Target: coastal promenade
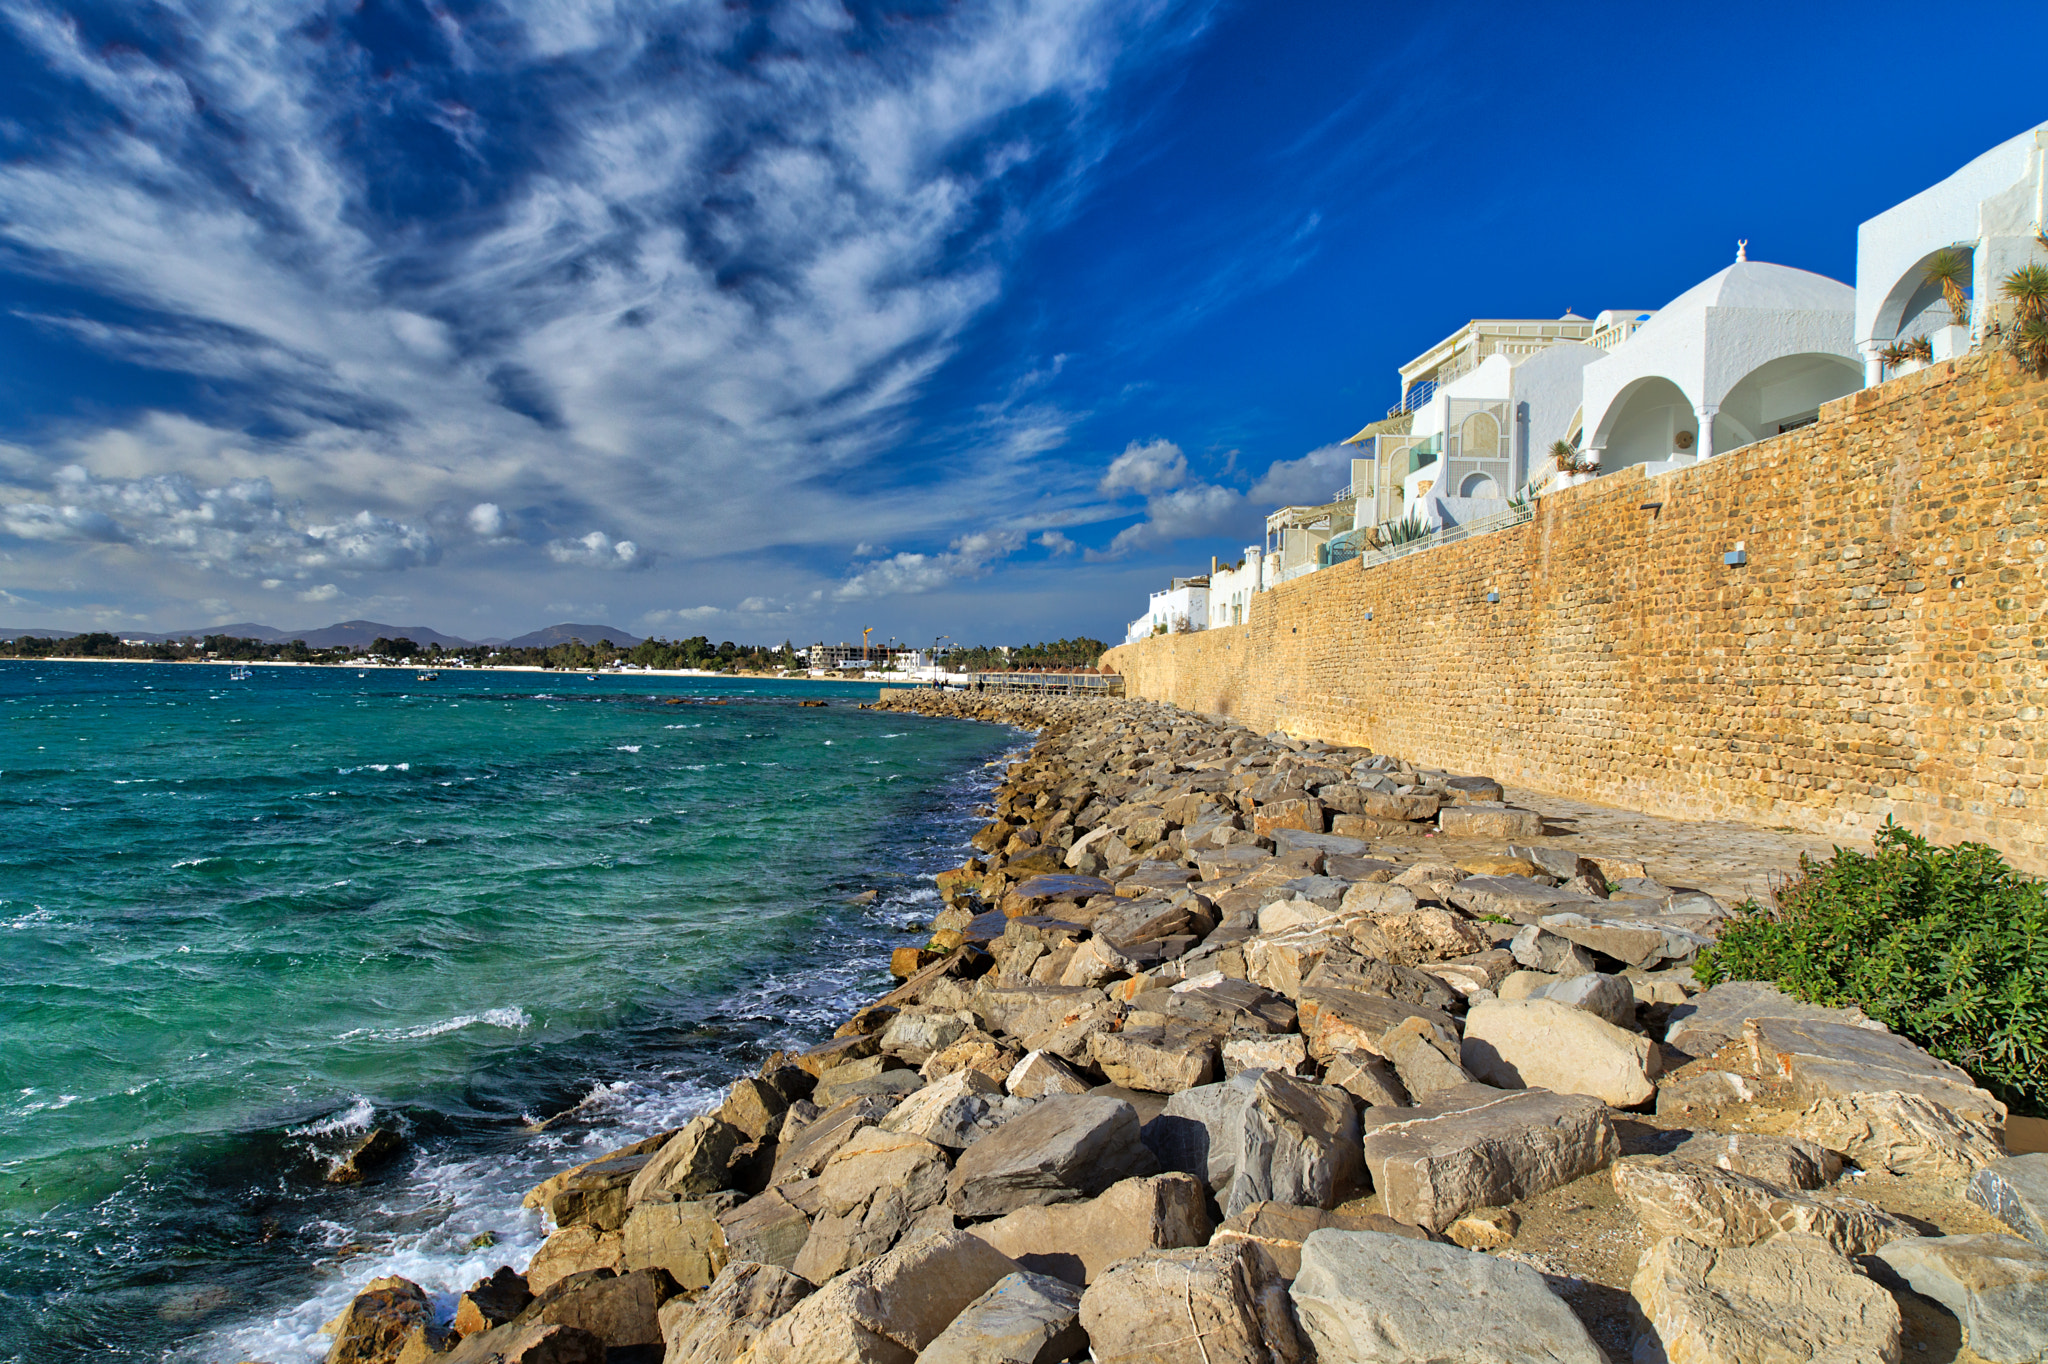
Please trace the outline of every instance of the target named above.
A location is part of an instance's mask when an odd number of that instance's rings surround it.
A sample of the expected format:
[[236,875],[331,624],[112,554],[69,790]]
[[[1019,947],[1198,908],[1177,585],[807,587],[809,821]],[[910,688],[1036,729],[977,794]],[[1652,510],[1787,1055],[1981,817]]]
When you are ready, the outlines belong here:
[[1850,1009],[1819,1009],[1747,981],[1703,987],[1692,967],[1742,897],[1794,873],[1817,841],[1729,823],[1702,825],[1526,796],[1481,773],[1434,770],[1369,750],[1262,733],[1151,702],[924,692],[890,694],[876,707],[1035,729],[1031,752],[1010,766],[967,861],[936,879],[945,907],[891,965],[902,983],[804,1052],[773,1055],[688,1125],[558,1173],[527,1195],[555,1228],[522,1273],[508,1267],[462,1294],[451,1321],[404,1279],[372,1283],[334,1323],[333,1364],[654,1359],[670,1364],[1121,1360],[1261,1364],[1309,1360],[1754,1360],[1795,1345],[1811,1359],[2021,1359],[2048,1346],[2031,1294],[2048,1280],[2048,1156],[2015,1154],[2039,1135],[1968,1075]]

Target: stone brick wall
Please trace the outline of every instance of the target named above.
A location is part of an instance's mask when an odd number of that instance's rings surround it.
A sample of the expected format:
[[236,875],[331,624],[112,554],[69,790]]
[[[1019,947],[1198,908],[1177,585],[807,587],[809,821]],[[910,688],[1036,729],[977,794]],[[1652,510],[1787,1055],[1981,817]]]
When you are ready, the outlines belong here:
[[[1867,832],[1888,817],[1941,841],[1983,840],[2033,872],[2048,872],[2048,640],[2048,526],[2048,383],[1996,354],[1942,363],[1830,404],[1819,423],[1653,480],[1632,469],[1541,500],[1530,524],[1363,571],[1355,560],[1255,596],[1247,625],[1123,645],[1106,656],[1132,694],[1303,736],[1344,741],[1528,787],[1680,817],[1733,818],[1815,832]],[[1740,542],[1748,565],[1722,564]]]

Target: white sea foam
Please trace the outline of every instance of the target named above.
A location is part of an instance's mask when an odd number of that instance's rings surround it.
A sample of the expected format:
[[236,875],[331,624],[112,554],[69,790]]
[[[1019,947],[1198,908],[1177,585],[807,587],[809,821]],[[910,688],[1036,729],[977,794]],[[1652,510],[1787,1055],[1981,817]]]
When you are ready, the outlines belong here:
[[355,1029],[338,1035],[338,1040],[352,1040],[365,1037],[382,1041],[400,1041],[421,1040],[478,1025],[520,1030],[530,1027],[533,1021],[523,1008],[514,1006],[485,1010],[480,1013],[460,1015],[433,1023],[400,1028],[380,1029]]
[[287,1130],[287,1136],[315,1137],[368,1130],[374,1117],[374,1108],[368,1099],[360,1095],[355,1095],[351,1104],[339,1112],[304,1126]]
[[173,869],[180,868],[202,866],[221,859],[214,857],[206,856],[181,860],[173,863]]
[[642,745],[636,744],[630,745],[617,745],[615,750],[634,754],[640,753]]

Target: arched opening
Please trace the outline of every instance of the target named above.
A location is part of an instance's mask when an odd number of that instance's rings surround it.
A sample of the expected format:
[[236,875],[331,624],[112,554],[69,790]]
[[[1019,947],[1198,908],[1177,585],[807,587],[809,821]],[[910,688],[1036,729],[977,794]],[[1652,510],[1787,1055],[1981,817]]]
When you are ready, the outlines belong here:
[[1490,475],[1482,472],[1474,472],[1466,477],[1459,486],[1459,496],[1466,498],[1479,498],[1498,499],[1502,497],[1499,485]]
[[1602,423],[1604,437],[1592,443],[1603,451],[1600,466],[1604,474],[1625,468],[1697,453],[1697,423],[1692,405],[1678,385],[1658,375],[1637,379],[1617,396]]
[[1861,367],[1845,357],[1828,353],[1804,353],[1771,360],[1752,371],[1727,392],[1713,421],[1714,451],[1719,454],[1817,420],[1820,405],[1857,391],[1864,385]]
[[[1873,321],[1873,339],[1884,342],[1930,336],[1942,328],[1956,323],[1940,285],[1926,281],[1926,272],[1942,250],[1929,252],[1907,270],[1888,293]],[[1942,248],[1960,256],[1968,268],[1974,269],[1974,251],[1970,244]],[[1971,291],[1966,284],[1964,291],[1966,297]]]

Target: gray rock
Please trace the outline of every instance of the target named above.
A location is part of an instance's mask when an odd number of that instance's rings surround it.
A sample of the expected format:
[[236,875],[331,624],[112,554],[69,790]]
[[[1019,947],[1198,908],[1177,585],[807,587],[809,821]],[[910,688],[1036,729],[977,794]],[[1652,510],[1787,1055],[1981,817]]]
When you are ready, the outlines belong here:
[[762,1331],[811,1293],[811,1283],[779,1266],[740,1261],[729,1264],[694,1303],[680,1298],[663,1305],[659,1317],[666,1349],[663,1364],[730,1364],[744,1353]]
[[941,1078],[909,1096],[876,1124],[882,1131],[914,1135],[949,1150],[963,1149],[983,1134],[982,1121],[987,1117],[992,1103],[1003,1095],[1000,1086],[978,1071],[967,1068]]
[[1088,1056],[1111,1083],[1170,1095],[1213,1080],[1219,1069],[1217,1035],[1212,1030],[1177,1022],[1155,1027],[1128,1027],[1118,1032],[1095,1032],[1088,1039]]
[[708,1113],[688,1123],[633,1175],[628,1191],[627,1206],[664,1195],[692,1198],[730,1187],[729,1173],[732,1161],[746,1141],[744,1132]]
[[817,1176],[831,1155],[860,1131],[872,1126],[893,1109],[895,1102],[891,1097],[859,1096],[835,1105],[779,1143],[770,1183],[776,1185]]
[[1326,833],[1319,833],[1296,829],[1276,829],[1272,835],[1277,853],[1283,856],[1289,853],[1310,849],[1329,855],[1364,856],[1371,852],[1367,841]]
[[1327,1083],[1343,1088],[1367,1106],[1405,1107],[1413,1101],[1391,1064],[1381,1057],[1355,1051],[1338,1053],[1326,1063],[1324,1078]]
[[1538,812],[1500,802],[1474,800],[1443,808],[1438,815],[1438,826],[1446,837],[1504,839],[1535,837],[1544,834],[1542,818]]
[[1510,941],[1509,950],[1517,962],[1529,970],[1559,977],[1571,977],[1593,972],[1596,968],[1591,954],[1570,940],[1544,930],[1539,925],[1529,924],[1518,930]]
[[1572,850],[1545,846],[1513,844],[1508,849],[1509,856],[1521,859],[1534,865],[1539,871],[1557,878],[1562,882],[1583,876],[1597,877],[1603,886],[1606,882],[1598,864]]
[[948,1173],[944,1149],[917,1136],[870,1128],[853,1137],[827,1164],[818,1184],[821,1211],[792,1267],[816,1285],[884,1253],[927,1213],[941,1207],[947,1196]]
[[1159,1165],[1140,1140],[1136,1111],[1127,1102],[1093,1095],[1049,1097],[967,1148],[956,1164],[949,1181],[951,1208],[962,1217],[997,1216],[1023,1206],[1076,1201],[1095,1196],[1122,1179],[1155,1173]]
[[1363,1190],[1359,1119],[1351,1096],[1337,1087],[1314,1085],[1267,1070],[1256,1080],[1243,1112],[1238,1158],[1223,1211],[1233,1216],[1254,1202],[1269,1201],[1330,1209]]
[[1394,1066],[1403,1087],[1417,1101],[1426,1101],[1431,1095],[1471,1083],[1474,1079],[1457,1061],[1458,1039],[1419,1017],[1411,1017],[1392,1028],[1381,1038],[1380,1049],[1386,1060]]
[[1368,1231],[1317,1230],[1301,1242],[1300,1271],[1290,1291],[1301,1331],[1319,1360],[1380,1364],[1604,1364],[1605,1357],[1568,1306],[1549,1289],[1541,1273],[1526,1265],[1423,1240]]
[[1744,1036],[1744,1024],[1753,1018],[1808,1018],[1854,1026],[1870,1021],[1860,1010],[1826,1008],[1800,1002],[1765,982],[1733,981],[1718,984],[1672,1009],[1664,1034],[1665,1042],[1692,1056],[1706,1057]]
[[623,1266],[628,1270],[658,1268],[669,1274],[682,1288],[693,1291],[707,1287],[731,1257],[719,1215],[728,1211],[737,1195],[729,1194],[720,1199],[670,1202],[647,1201],[634,1206],[623,1227]]
[[1635,988],[1625,977],[1589,972],[1562,979],[1533,993],[1530,998],[1541,998],[1592,1014],[1618,1027],[1633,1030],[1637,1028]]
[[1956,1182],[1972,1179],[1978,1169],[2005,1155],[1997,1127],[1964,1116],[1919,1093],[1896,1090],[1816,1096],[1789,1131],[1840,1153],[1861,1168]]
[[1304,1356],[1284,1287],[1252,1246],[1240,1240],[1159,1253],[1121,1260],[1091,1284],[1082,1298],[1081,1319],[1094,1359],[1147,1364],[1300,1364]]
[[1749,1247],[1712,1248],[1676,1236],[1659,1241],[1642,1257],[1630,1291],[1651,1323],[1651,1331],[1635,1348],[1635,1364],[1758,1364],[1763,1361],[1825,1361],[1829,1364],[1899,1364],[1903,1318],[1891,1294],[1858,1272],[1853,1264],[1817,1238],[1792,1234]]
[[2036,1245],[2048,1247],[2048,1154],[2037,1153],[2005,1157],[1990,1162],[1978,1170],[1968,1186],[1967,1197]]
[[1362,1118],[1363,1156],[1388,1216],[1437,1231],[1474,1208],[1504,1205],[1552,1189],[1604,1167],[1619,1154],[1619,1142],[1605,1104],[1594,1098],[1538,1090],[1504,1091],[1476,1084],[1443,1093],[1415,1109],[1368,1109]]
[[731,1261],[748,1261],[790,1269],[809,1235],[811,1217],[790,1195],[802,1185],[776,1186],[719,1216],[727,1254]]
[[1060,1280],[1035,1273],[1019,1272],[1006,1276],[968,1307],[917,1356],[921,1364],[1056,1364],[1087,1348],[1087,1338],[1079,1324],[1081,1290]]
[[1732,1171],[1665,1157],[1633,1157],[1617,1162],[1611,1175],[1616,1193],[1653,1236],[1681,1236],[1703,1245],[1725,1247],[1753,1245],[1784,1232],[1815,1236],[1846,1256],[1867,1254],[1890,1241],[1912,1234],[1911,1226],[1871,1205],[1857,1200],[1824,1201],[1807,1194],[1788,1191]]
[[680,1291],[674,1280],[662,1269],[648,1268],[613,1276],[575,1276],[542,1294],[517,1319],[514,1326],[557,1325],[588,1332],[610,1347],[661,1345],[662,1337],[657,1310]]
[[1908,1282],[1914,1291],[1942,1303],[1963,1323],[1969,1348],[1991,1364],[2037,1364],[2048,1359],[2048,1250],[2016,1237],[1995,1234],[1897,1239],[1877,1252],[1877,1258]]
[[1712,1166],[1754,1178],[1785,1189],[1813,1190],[1831,1183],[1841,1172],[1842,1160],[1835,1152],[1809,1140],[1760,1134],[1703,1132],[1694,1135],[1670,1153],[1674,1159]]
[[1755,1072],[1788,1080],[1795,1096],[1804,1099],[1892,1091],[1917,1093],[1967,1119],[2001,1129],[2006,1115],[2005,1106],[1971,1080],[1967,1073],[1894,1034],[1822,1020],[1753,1017],[1744,1026]]
[[1495,915],[1526,925],[1534,925],[1541,916],[1556,912],[1559,907],[1575,907],[1600,903],[1582,892],[1546,885],[1532,878],[1520,876],[1470,876],[1458,881],[1447,893],[1449,902],[1477,917]]
[[1222,1195],[1229,1188],[1241,1150],[1244,1113],[1262,1072],[1247,1069],[1225,1082],[1189,1088],[1169,1098],[1160,1114],[1144,1125],[1141,1139],[1152,1150],[1162,1170],[1185,1172],[1205,1182],[1210,1189]]

